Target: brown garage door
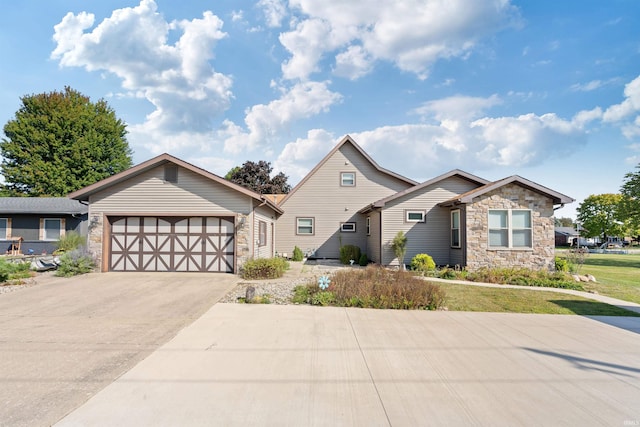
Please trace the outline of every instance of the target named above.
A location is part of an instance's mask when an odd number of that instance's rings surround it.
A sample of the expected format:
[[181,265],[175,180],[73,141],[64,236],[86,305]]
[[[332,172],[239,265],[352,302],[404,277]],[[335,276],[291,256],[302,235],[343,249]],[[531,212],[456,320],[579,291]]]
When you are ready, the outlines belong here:
[[110,271],[117,271],[232,272],[234,271],[234,226],[233,218],[215,217],[137,217],[110,217],[111,226]]

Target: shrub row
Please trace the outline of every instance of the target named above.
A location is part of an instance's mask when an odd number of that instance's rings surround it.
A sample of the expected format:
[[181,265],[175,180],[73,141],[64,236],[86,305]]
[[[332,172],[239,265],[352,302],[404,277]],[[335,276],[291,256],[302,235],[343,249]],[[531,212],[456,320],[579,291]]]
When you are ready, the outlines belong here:
[[489,283],[518,285],[523,286],[535,286],[561,288],[566,289],[583,290],[583,287],[564,272],[559,272],[551,273],[543,270],[538,271],[525,268],[483,268],[476,271],[467,273],[466,280]]
[[8,262],[5,258],[0,258],[0,284],[8,281],[21,279],[30,277],[32,274],[30,271],[30,263],[16,263]]
[[316,282],[296,287],[294,293],[293,302],[316,305],[330,305],[346,307],[358,307],[392,309],[425,309],[434,310],[443,306],[445,299],[445,293],[438,285],[426,282],[408,272],[396,270],[390,270],[375,266],[370,266],[365,269],[350,269],[337,271],[330,278],[331,282],[327,289],[322,290]]
[[285,271],[289,268],[289,263],[283,258],[277,257],[275,258],[261,258],[249,260],[243,264],[241,275],[245,279],[251,280],[272,279],[283,277]]

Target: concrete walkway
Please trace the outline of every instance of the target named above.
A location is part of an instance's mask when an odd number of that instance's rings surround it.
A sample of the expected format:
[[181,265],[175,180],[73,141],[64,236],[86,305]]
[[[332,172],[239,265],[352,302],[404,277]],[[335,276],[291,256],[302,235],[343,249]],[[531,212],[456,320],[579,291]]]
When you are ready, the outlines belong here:
[[351,426],[480,425],[493,426],[544,425],[638,425],[640,415],[640,318],[490,313],[404,311],[262,305],[216,304],[203,316],[60,422],[61,426],[105,425],[110,426],[171,426],[182,425]]

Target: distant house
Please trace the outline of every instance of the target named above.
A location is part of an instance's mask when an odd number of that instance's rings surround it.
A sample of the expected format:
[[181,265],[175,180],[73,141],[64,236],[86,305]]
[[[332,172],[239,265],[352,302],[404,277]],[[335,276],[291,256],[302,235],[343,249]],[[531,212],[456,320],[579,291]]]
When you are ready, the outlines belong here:
[[16,253],[19,241],[20,253],[27,254],[51,254],[56,248],[56,242],[68,232],[73,231],[85,236],[87,235],[87,218],[88,206],[75,200],[71,200],[65,197],[0,197],[0,242],[1,254],[12,250]]
[[428,253],[440,265],[461,266],[471,270],[489,266],[517,266],[551,270],[554,265],[554,207],[575,201],[569,197],[516,175],[492,182],[457,169],[420,183],[381,167],[350,137],[346,136],[286,195],[261,195],[167,154],[162,155],[73,193],[69,197],[89,204],[89,247],[100,260],[103,271],[192,271],[237,273],[247,259],[292,253],[295,245],[312,258],[339,258],[341,245],[357,245],[373,262],[383,265],[399,265],[398,261],[389,243],[399,230],[408,236],[407,262],[417,253]]
[[556,246],[562,246],[573,245],[574,239],[578,237],[578,232],[572,227],[555,227],[555,242]]

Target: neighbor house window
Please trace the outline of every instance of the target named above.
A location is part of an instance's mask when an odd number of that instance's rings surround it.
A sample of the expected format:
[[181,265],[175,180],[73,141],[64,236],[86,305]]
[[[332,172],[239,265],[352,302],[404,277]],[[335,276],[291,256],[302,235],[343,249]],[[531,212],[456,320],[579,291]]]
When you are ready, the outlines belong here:
[[4,240],[9,238],[9,222],[7,218],[0,218],[0,239]]
[[314,218],[297,218],[297,227],[296,234],[301,235],[314,235]]
[[267,225],[265,221],[259,221],[259,236],[258,245],[261,246],[265,246],[267,243]]
[[341,232],[355,232],[356,230],[356,223],[354,222],[344,222],[346,223],[341,223]]
[[455,210],[451,212],[451,247],[457,248],[461,248],[460,233],[460,210]]
[[341,186],[355,186],[355,173],[353,172],[342,172],[341,175]]
[[368,217],[366,219],[366,234],[369,235],[371,234],[371,219],[372,218]]
[[41,240],[52,241],[58,240],[64,236],[64,220],[59,218],[42,218],[41,221]]
[[405,222],[425,222],[425,215],[426,217],[425,211],[421,210],[409,210],[405,211]]
[[532,235],[531,210],[489,210],[489,247],[512,248],[532,248]]

